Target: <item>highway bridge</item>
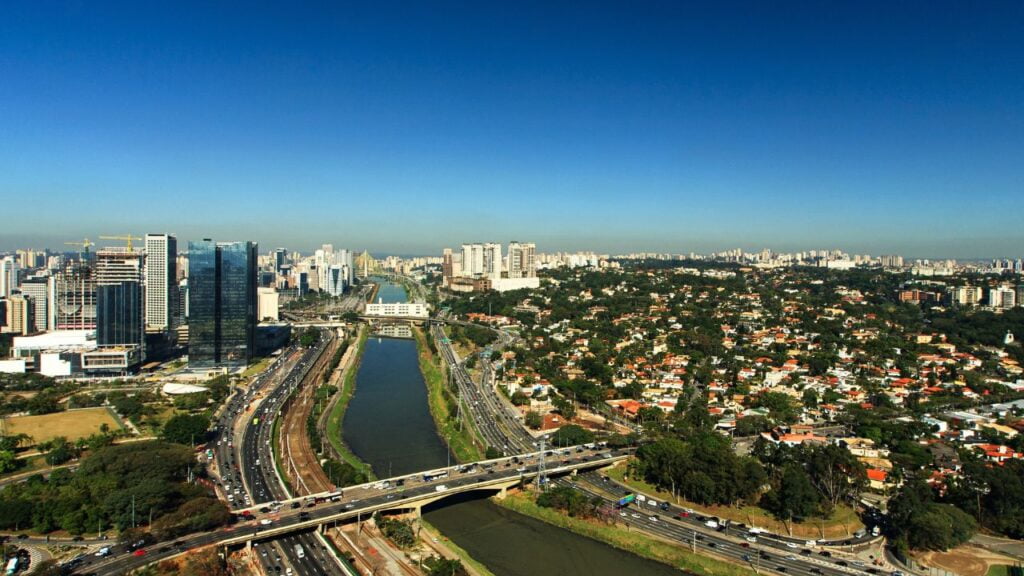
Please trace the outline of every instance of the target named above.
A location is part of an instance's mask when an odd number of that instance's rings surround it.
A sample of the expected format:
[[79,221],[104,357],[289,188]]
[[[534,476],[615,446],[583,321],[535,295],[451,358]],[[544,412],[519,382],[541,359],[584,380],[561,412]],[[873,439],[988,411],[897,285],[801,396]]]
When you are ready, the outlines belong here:
[[630,450],[611,450],[595,445],[531,453],[426,471],[347,488],[342,491],[276,501],[263,506],[238,510],[235,524],[214,531],[190,535],[175,542],[156,546],[137,556],[116,548],[112,558],[86,568],[99,575],[118,574],[186,553],[190,550],[211,545],[227,546],[248,545],[306,531],[325,528],[333,524],[366,518],[377,512],[420,512],[423,506],[457,494],[480,491],[502,495],[508,488],[534,480],[543,472],[542,483],[548,478],[573,475],[578,472],[601,468],[627,458]]

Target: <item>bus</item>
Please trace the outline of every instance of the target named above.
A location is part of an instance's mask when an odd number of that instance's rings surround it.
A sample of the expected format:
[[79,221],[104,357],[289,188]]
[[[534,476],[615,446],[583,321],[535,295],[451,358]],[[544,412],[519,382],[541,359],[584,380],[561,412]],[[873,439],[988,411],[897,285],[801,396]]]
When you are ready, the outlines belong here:
[[296,544],[294,548],[295,553],[297,558],[302,560],[305,556],[304,547],[300,544]]
[[18,571],[19,561],[17,557],[15,557],[10,559],[6,566],[6,576],[12,576]]
[[448,477],[448,470],[442,470],[438,471],[428,472],[423,474],[423,482],[430,482],[434,480]]
[[631,493],[618,500],[617,505],[618,508],[622,508],[627,506],[632,503],[636,500],[636,495]]

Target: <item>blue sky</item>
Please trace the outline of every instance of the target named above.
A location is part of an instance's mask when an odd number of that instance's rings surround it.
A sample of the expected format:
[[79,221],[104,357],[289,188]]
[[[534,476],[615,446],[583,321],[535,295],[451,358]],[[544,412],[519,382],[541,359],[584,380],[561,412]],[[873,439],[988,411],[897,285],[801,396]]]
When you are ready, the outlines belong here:
[[1024,256],[1024,4],[1015,2],[744,3],[714,2],[714,8],[664,2],[303,3],[100,3],[14,2],[0,24],[0,196],[7,200],[0,230],[0,249],[50,245],[86,235],[172,231],[182,238],[246,239],[303,250],[323,242],[378,252],[431,253],[464,241],[535,240],[540,250],[703,251],[738,247],[788,249],[838,247],[858,252],[957,257]]

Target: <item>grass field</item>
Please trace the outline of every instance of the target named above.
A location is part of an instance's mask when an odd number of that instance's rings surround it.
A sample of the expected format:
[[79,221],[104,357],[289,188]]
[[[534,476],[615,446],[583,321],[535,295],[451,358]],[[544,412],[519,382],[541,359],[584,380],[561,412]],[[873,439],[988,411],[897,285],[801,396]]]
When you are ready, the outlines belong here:
[[72,441],[99,433],[102,425],[107,424],[111,431],[121,430],[121,426],[118,420],[106,407],[79,409],[45,415],[5,417],[0,422],[0,432],[6,435],[28,434],[35,444],[47,441],[59,436],[63,436]]
[[[791,536],[813,539],[837,539],[846,538],[864,527],[854,510],[844,505],[838,506],[830,518],[822,520],[809,520],[805,522],[788,524],[776,519],[763,509],[755,506],[705,506],[679,499],[676,504],[688,507],[703,513],[738,522],[767,529],[772,532],[780,534],[787,534],[791,528]],[[631,478],[624,480],[625,466],[620,465],[606,471],[608,476],[641,492],[656,496],[663,500],[672,500],[671,494],[660,490],[644,481]]]

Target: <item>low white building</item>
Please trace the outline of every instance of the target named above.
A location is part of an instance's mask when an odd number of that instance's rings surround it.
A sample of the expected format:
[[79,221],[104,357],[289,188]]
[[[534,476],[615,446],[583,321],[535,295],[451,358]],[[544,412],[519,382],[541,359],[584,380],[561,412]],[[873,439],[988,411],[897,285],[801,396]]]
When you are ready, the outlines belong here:
[[366,305],[366,316],[393,317],[427,318],[429,314],[426,304],[421,303],[411,303],[407,302],[393,303],[384,303],[381,299],[378,303]]

